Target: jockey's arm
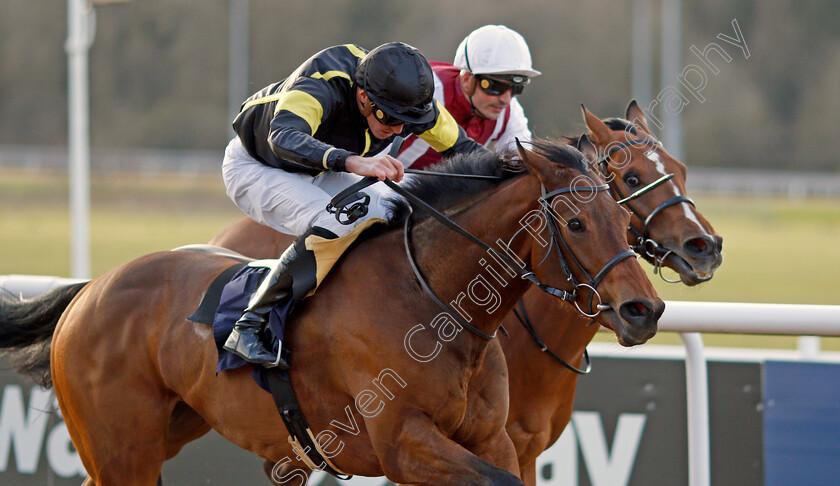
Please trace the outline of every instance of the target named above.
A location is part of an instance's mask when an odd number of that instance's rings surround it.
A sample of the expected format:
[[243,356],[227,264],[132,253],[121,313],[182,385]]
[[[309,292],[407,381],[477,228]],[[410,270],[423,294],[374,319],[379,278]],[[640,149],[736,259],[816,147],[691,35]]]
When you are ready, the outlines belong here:
[[515,97],[509,106],[510,116],[507,126],[504,132],[495,143],[495,151],[499,152],[511,150],[516,150],[515,141],[518,138],[520,142],[530,142],[532,138],[532,134],[528,126],[528,120],[521,105]]
[[443,105],[436,101],[436,110],[438,114],[435,120],[430,123],[431,127],[417,135],[432,148],[446,157],[459,153],[476,153],[489,152],[486,148],[469,137]]
[[345,164],[347,157],[355,154],[349,151],[318,140],[313,136],[322,123],[334,116],[333,109],[341,103],[340,95],[327,88],[324,84],[307,79],[299,83],[296,89],[285,92],[280,95],[271,120],[268,141],[275,155],[287,161],[312,169],[346,171]]

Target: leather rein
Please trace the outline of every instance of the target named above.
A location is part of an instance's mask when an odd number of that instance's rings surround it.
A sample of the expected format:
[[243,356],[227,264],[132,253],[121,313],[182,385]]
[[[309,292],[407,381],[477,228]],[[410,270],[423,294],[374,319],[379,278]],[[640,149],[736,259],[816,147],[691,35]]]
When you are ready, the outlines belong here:
[[[550,202],[558,195],[574,192],[597,192],[609,190],[607,185],[562,188],[546,193],[545,187],[541,187],[540,212],[547,219],[552,244],[555,248],[564,273],[573,288],[571,292],[546,285],[537,278],[532,270],[516,261],[505,253],[498,251],[485,243],[439,211],[407,190],[387,178],[384,183],[411,203],[424,209],[444,225],[485,250],[495,258],[509,266],[512,271],[554,297],[573,303],[583,315],[592,318],[608,307],[602,303],[596,288],[608,271],[625,259],[636,255],[629,247],[611,258],[592,278],[585,270],[563,237],[557,225],[556,217],[550,209]],[[337,194],[331,201],[327,208],[343,224],[350,224],[367,213],[368,196],[359,191],[379,181],[376,177],[366,177]],[[413,210],[405,219],[404,232],[404,245],[409,263],[421,287],[443,311],[464,328],[485,340],[490,340],[496,337],[497,332],[489,334],[472,325],[439,298],[427,283],[414,258],[410,238]],[[463,177],[499,180],[499,177],[482,175],[438,173],[423,171],[409,171],[405,172],[433,176]],[[587,278],[588,283],[579,282],[574,276],[560,248],[562,244],[571,259]],[[577,290],[584,287],[590,290],[588,313],[582,309],[577,301]],[[593,301],[597,294],[599,303],[593,310]],[[523,227],[512,236],[510,242],[525,228]]]

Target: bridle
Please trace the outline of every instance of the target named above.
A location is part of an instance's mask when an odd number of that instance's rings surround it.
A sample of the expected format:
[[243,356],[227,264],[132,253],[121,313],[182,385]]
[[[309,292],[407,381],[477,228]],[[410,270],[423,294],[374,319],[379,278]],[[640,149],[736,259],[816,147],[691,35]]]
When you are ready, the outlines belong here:
[[614,176],[611,181],[608,167],[609,161],[615,152],[629,146],[636,145],[648,145],[661,146],[661,142],[652,138],[645,138],[622,142],[612,147],[597,160],[594,164],[609,183],[611,193],[618,203],[626,206],[642,223],[642,229],[641,233],[631,224],[629,230],[637,240],[636,244],[630,246],[633,250],[654,265],[654,274],[658,273],[663,280],[670,283],[676,283],[681,280],[670,280],[666,278],[661,270],[667,257],[674,252],[650,237],[649,232],[649,227],[654,218],[667,208],[685,202],[695,207],[693,200],[684,195],[674,196],[664,201],[654,208],[649,214],[645,215],[629,202],[640,197],[673,178],[675,174],[669,173],[648,184],[629,195],[624,197]]
[[[624,196],[614,178],[611,179],[607,166],[610,159],[615,152],[629,146],[646,144],[661,145],[660,141],[650,138],[631,140],[613,146],[593,164],[608,183],[612,195],[618,203],[626,206],[643,224],[641,234],[631,224],[628,229],[637,240],[637,244],[630,246],[634,252],[640,255],[654,265],[654,274],[658,273],[663,280],[670,283],[676,283],[680,280],[670,280],[665,277],[661,269],[666,259],[672,252],[649,236],[649,225],[654,218],[666,208],[686,201],[694,207],[694,202],[686,196],[676,196],[662,202],[648,215],[643,214],[629,202],[642,196],[674,177],[674,173],[669,173],[646,185],[628,196]],[[579,369],[570,364],[547,347],[531,323],[523,301],[519,301],[519,309],[514,308],[514,314],[541,350],[565,367],[576,374],[588,374],[591,370],[591,362],[585,347],[583,359],[586,365]],[[595,321],[591,320],[587,325],[591,325]]]
[[[597,192],[609,190],[609,185],[574,187],[565,187],[547,193],[545,187],[541,185],[540,212],[546,219],[551,239],[551,245],[556,248],[561,267],[567,280],[572,286],[571,292],[544,284],[536,276],[533,270],[485,243],[439,211],[407,190],[387,178],[384,183],[411,203],[424,209],[440,222],[466,239],[482,248],[499,261],[503,262],[521,278],[528,280],[543,291],[554,297],[573,303],[583,315],[592,318],[610,306],[603,303],[597,291],[597,286],[611,269],[626,258],[634,257],[635,253],[629,248],[621,251],[607,262],[594,276],[590,276],[568,245],[558,227],[556,217],[550,207],[552,200],[559,195],[574,192]],[[497,331],[492,334],[484,332],[472,325],[439,298],[427,283],[414,258],[410,237],[411,232],[413,209],[405,219],[404,232],[404,244],[409,264],[422,288],[442,310],[460,325],[472,333],[488,341],[496,337]],[[361,211],[349,214],[341,209],[348,207],[352,208],[360,198],[365,203],[364,194],[357,192],[376,182],[377,178],[367,177],[335,195],[327,210],[336,214],[336,218],[344,224],[350,224],[358,218],[352,218]],[[577,301],[577,291],[582,288],[590,289],[588,312],[583,310]],[[574,265],[584,274],[588,282],[580,282],[575,278],[560,246],[565,249]],[[465,175],[473,178],[500,179],[494,176]],[[525,227],[518,230],[510,239],[506,247],[523,231]],[[458,177],[458,174],[433,173],[428,175],[442,175]],[[593,307],[594,299],[598,295],[598,304]],[[549,246],[546,257],[551,250]]]

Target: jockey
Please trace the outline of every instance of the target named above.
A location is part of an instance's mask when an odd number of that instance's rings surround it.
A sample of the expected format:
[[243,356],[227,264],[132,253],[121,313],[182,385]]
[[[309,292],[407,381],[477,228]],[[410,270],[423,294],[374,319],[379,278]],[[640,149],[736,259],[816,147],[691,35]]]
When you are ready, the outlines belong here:
[[[371,198],[367,215],[350,225],[341,224],[325,209],[332,197],[364,176],[400,181],[404,175],[402,163],[389,155],[379,154],[397,134],[413,134],[444,155],[466,152],[485,151],[484,147],[469,138],[443,106],[433,100],[434,83],[430,64],[415,47],[396,42],[382,45],[369,52],[353,44],[330,47],[312,56],[283,81],[269,85],[246,100],[232,125],[237,135],[227,146],[222,167],[227,193],[234,203],[254,220],[281,232],[301,236],[273,263],[223,347],[251,363],[287,368],[285,360],[266,349],[258,336],[274,303],[291,296],[292,305],[308,295],[317,285],[340,254],[364,228],[374,221],[387,220],[385,200],[388,194],[371,186],[365,190]],[[329,264],[317,258],[313,249],[330,240]]]
[[[526,116],[516,97],[534,76],[542,74],[532,68],[530,51],[523,37],[516,32],[502,25],[486,25],[470,33],[460,44],[456,50],[454,64],[439,62],[430,62],[434,75],[435,99],[445,107],[469,136],[486,147],[494,146],[497,153],[512,148],[513,140],[530,141],[531,135]],[[422,169],[441,160],[441,155],[416,136],[408,136],[398,157],[401,162],[415,169]]]

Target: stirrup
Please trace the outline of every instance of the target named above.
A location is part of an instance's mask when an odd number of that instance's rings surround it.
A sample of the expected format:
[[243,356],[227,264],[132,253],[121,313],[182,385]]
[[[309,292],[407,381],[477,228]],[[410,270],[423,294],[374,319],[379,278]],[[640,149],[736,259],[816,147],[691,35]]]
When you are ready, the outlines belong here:
[[274,368],[278,368],[283,371],[290,369],[288,363],[282,358],[281,353],[282,349],[278,349],[277,357],[274,362],[264,363],[262,366],[269,369]]

